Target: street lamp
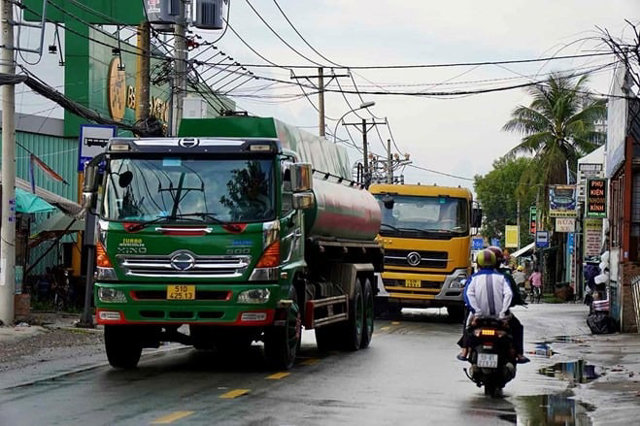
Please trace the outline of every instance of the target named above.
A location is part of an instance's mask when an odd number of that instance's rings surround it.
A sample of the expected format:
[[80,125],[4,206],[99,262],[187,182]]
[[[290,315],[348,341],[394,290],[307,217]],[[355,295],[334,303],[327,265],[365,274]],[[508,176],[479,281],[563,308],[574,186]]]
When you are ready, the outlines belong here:
[[352,109],[348,111],[339,118],[336,123],[333,134],[334,141],[334,145],[337,141],[337,134],[336,136],[338,124],[342,121],[344,117],[350,113],[354,112],[358,110],[367,108],[371,107],[375,105],[375,101],[368,101],[370,102],[365,102],[361,104],[358,108]]

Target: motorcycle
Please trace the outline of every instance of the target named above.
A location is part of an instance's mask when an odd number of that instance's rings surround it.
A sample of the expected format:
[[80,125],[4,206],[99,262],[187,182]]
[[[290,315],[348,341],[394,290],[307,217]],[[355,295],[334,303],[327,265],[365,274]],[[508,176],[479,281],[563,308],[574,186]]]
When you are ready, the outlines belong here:
[[466,375],[479,387],[484,386],[484,394],[495,397],[500,395],[505,385],[516,376],[516,363],[512,340],[509,330],[503,321],[493,317],[480,317],[475,319],[469,329],[471,346],[471,351],[468,357],[471,366],[468,371],[464,369]]

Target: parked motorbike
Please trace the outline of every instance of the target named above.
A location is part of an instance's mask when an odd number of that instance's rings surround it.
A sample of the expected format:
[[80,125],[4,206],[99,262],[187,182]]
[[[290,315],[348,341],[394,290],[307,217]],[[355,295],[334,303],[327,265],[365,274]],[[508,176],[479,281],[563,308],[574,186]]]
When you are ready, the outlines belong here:
[[500,395],[505,385],[516,376],[516,363],[514,357],[515,353],[513,349],[512,338],[507,326],[499,319],[491,317],[480,317],[475,319],[470,328],[471,351],[468,357],[471,366],[468,371],[464,369],[466,375],[480,387],[484,386],[484,393],[493,397]]

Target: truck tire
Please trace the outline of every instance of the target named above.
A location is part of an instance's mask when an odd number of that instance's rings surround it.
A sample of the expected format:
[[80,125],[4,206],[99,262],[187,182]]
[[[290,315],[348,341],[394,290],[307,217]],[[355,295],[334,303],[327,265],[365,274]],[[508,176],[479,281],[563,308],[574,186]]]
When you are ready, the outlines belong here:
[[286,316],[286,324],[283,326],[272,326],[267,328],[264,333],[264,349],[267,362],[271,368],[279,370],[286,370],[292,367],[295,361],[299,347],[301,338],[301,314],[298,303],[297,291],[291,286],[289,294],[289,299],[293,301],[292,305],[287,309]]
[[362,338],[360,346],[361,349],[367,348],[371,341],[374,330],[374,297],[371,282],[369,278],[365,278],[362,282],[363,288],[363,302],[364,312]]
[[343,345],[346,350],[351,351],[355,351],[359,349],[362,342],[364,318],[363,290],[359,280],[356,280],[353,297],[349,302],[349,319],[341,325],[343,338]]
[[106,325],[104,332],[105,345],[108,361],[112,367],[122,369],[135,369],[141,356],[142,348],[141,340],[138,336],[137,330],[134,327],[113,325]]

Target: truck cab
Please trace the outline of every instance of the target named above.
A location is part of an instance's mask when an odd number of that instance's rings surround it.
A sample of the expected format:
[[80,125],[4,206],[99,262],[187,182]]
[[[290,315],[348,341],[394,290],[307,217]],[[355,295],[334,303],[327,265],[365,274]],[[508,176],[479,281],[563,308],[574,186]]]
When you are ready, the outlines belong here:
[[459,319],[463,314],[463,291],[465,283],[471,272],[470,244],[474,229],[479,226],[479,211],[473,208],[472,195],[467,188],[438,186],[375,184],[368,188],[380,204],[382,219],[378,239],[384,248],[384,271],[381,275],[382,286],[376,302],[380,309],[386,309],[398,313],[402,307],[446,307],[450,316]]

